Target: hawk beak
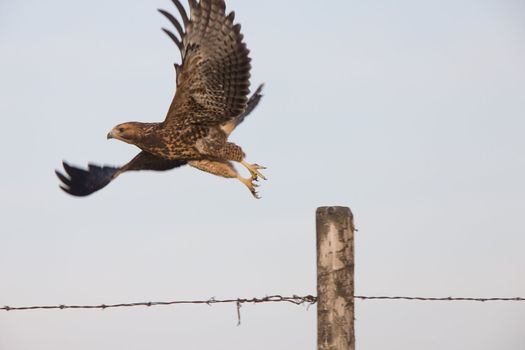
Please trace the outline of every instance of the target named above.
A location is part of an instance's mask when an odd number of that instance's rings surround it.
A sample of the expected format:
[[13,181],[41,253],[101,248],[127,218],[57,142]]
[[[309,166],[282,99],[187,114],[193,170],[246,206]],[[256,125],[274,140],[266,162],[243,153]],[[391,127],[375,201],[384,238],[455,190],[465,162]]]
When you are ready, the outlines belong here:
[[108,139],[113,139],[114,137],[112,131],[111,131],[107,134],[107,139],[110,140]]

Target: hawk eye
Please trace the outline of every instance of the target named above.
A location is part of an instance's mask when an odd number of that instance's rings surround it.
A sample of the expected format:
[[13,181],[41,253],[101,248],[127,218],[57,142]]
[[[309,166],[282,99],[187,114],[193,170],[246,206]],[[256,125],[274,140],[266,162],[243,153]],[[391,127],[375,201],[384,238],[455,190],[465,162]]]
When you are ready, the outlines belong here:
[[124,132],[125,129],[123,127],[119,127],[121,128],[118,128],[118,130],[120,133]]

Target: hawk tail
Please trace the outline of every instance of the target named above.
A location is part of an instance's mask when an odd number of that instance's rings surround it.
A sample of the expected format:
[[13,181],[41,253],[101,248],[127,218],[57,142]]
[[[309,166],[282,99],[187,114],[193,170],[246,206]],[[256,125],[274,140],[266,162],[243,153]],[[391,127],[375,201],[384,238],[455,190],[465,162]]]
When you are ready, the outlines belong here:
[[188,162],[181,160],[170,160],[164,159],[143,151],[125,165],[121,167],[101,166],[89,164],[87,169],[83,169],[75,167],[63,162],[65,175],[56,169],[55,173],[61,182],[60,188],[71,195],[79,197],[85,197],[105,187],[118,176],[124,172],[129,171],[151,170],[158,171],[165,171],[185,165]]
[[121,168],[108,166],[100,166],[92,164],[89,164],[87,170],[81,169],[70,165],[64,161],[63,164],[65,174],[55,169],[55,173],[62,183],[60,187],[63,191],[71,195],[79,197],[87,196],[105,187],[115,178],[119,175]]

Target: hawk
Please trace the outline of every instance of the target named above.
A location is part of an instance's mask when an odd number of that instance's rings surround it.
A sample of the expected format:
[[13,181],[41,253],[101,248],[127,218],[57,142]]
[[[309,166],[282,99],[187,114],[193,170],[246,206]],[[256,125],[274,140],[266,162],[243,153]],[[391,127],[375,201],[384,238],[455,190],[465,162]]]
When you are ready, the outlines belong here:
[[[167,29],[162,29],[175,43],[181,54],[181,64],[175,64],[176,76],[176,92],[164,121],[157,123],[129,122],[117,125],[107,135],[107,139],[116,139],[137,146],[142,151],[129,162],[121,167],[101,166],[89,164],[87,169],[81,169],[63,162],[65,173],[55,172],[62,183],[60,187],[66,192],[74,196],[87,196],[103,188],[118,176],[126,171],[148,170],[163,171],[187,165],[221,177],[237,179],[247,187],[255,198],[259,198],[256,189],[258,179],[266,179],[260,170],[266,168],[245,161],[245,154],[240,146],[228,141],[229,135],[257,105],[261,98],[262,84],[249,99],[251,59],[241,32],[241,26],[234,21],[235,15],[233,11],[226,15],[224,0],[189,0],[189,17],[179,0],[172,0],[180,15],[180,21],[163,9],[158,11],[171,22],[179,36]],[[234,167],[233,162],[239,163],[248,169],[251,177],[243,178]]]

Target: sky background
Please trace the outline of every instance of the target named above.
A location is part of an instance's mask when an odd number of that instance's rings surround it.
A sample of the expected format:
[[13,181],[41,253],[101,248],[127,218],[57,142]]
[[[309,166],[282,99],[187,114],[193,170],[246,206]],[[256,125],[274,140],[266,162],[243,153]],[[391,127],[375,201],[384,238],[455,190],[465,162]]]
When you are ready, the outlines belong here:
[[[265,96],[258,108],[230,138],[245,149],[248,161],[266,165],[269,180],[261,185],[262,200],[254,200],[242,184],[210,175],[188,167],[164,173],[129,173],[89,198],[76,199],[60,191],[54,172],[64,159],[82,167],[89,162],[122,165],[138,152],[133,146],[105,139],[108,131],[121,121],[162,121],[174,93],[175,77],[172,64],[180,59],[176,47],[159,29],[168,24],[155,8],[175,9],[169,0],[131,1],[0,0],[0,155],[0,305],[89,304],[168,300],[316,294],[315,209],[321,205],[351,206],[356,218],[356,295],[385,295],[503,297],[525,296],[525,39],[525,4],[522,0],[362,1],[227,1],[228,9],[235,9],[253,58],[252,84],[266,83]],[[266,304],[242,307],[242,326],[238,327],[235,306],[187,306],[86,311],[0,312],[0,346],[1,350],[176,349],[316,349],[316,308]],[[358,349],[440,349],[525,349],[525,303],[437,303],[356,301],[356,336]]]

